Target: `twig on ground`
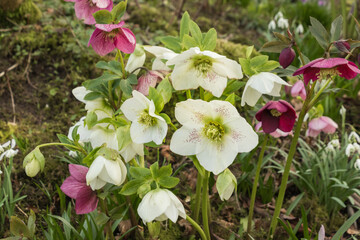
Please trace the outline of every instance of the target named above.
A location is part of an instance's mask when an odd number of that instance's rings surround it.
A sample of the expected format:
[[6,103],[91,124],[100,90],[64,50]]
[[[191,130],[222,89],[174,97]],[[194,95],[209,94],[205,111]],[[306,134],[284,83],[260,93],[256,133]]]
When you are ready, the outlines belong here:
[[28,218],[28,215],[16,204],[15,203],[16,208],[23,214],[24,214],[25,217]]
[[10,94],[12,106],[13,114],[13,122],[15,125],[16,121],[16,116],[15,105],[13,93],[11,88],[10,81],[7,75],[7,70],[5,73],[5,76],[7,83]]
[[27,82],[32,88],[37,89],[37,88],[30,80],[29,75],[29,71],[31,60],[31,50],[28,56],[27,63],[27,65],[24,71],[23,76],[24,77],[26,77],[27,81]]
[[19,63],[17,63],[13,65],[4,71],[0,73],[0,78],[4,76],[6,72],[7,72],[11,71],[17,67],[18,67]]

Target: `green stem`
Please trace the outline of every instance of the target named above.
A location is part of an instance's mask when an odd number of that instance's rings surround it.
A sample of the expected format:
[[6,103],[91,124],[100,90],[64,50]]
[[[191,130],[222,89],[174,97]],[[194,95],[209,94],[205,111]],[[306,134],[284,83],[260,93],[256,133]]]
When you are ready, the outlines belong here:
[[[111,222],[110,220],[108,221],[107,222],[105,226],[106,235],[106,239],[108,239],[115,240],[112,230]],[[106,216],[109,216],[107,207],[105,202],[104,199],[99,198],[100,206],[102,212],[106,214]]]
[[76,149],[85,154],[86,155],[87,155],[87,151],[86,153],[85,149],[72,145],[63,143],[47,143],[39,145],[36,147],[39,148],[49,146],[62,146],[71,148]]
[[117,105],[116,107],[113,97],[112,86],[113,81],[108,81],[108,88],[109,102],[114,109],[117,109]]
[[[316,103],[321,94],[326,88],[330,83],[332,80],[332,78],[329,78],[324,85],[316,94],[309,104],[308,107],[308,109],[311,109]],[[315,85],[315,83],[312,84]]]
[[118,48],[117,51],[121,65],[123,75],[123,79],[127,78],[126,77],[126,74],[124,60],[122,54]]
[[208,240],[204,232],[201,228],[197,223],[197,222],[192,219],[191,217],[187,216],[186,215],[186,220],[195,228],[200,235],[202,239],[203,240]]
[[202,181],[203,181],[202,177],[200,173],[197,174],[196,192],[195,199],[195,203],[193,211],[193,216],[195,221],[198,222],[199,218],[200,209],[201,203],[201,195]]
[[265,134],[265,138],[264,139],[261,147],[261,151],[259,157],[257,165],[256,173],[253,185],[250,203],[250,207],[248,219],[247,234],[248,237],[246,238],[250,239],[250,235],[253,215],[255,202],[256,198],[257,187],[260,175],[261,168],[262,164],[263,157],[265,152],[267,142],[269,134]]
[[191,91],[190,90],[186,90],[186,93],[187,99],[191,99],[192,98],[191,93]]
[[201,86],[200,88],[200,99],[203,100],[204,100],[204,90]]
[[210,173],[209,172],[205,170],[204,179],[203,177],[202,195],[202,216],[204,232],[205,232],[207,239],[211,240],[209,227],[208,210],[208,185],[209,177]]
[[303,57],[301,52],[297,44],[295,43],[294,45],[297,52],[300,58],[302,65],[305,65],[306,64]]

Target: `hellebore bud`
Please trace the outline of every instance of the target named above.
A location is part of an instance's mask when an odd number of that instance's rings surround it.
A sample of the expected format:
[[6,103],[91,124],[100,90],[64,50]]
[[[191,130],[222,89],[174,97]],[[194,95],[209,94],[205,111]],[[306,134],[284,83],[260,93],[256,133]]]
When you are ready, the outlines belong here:
[[287,47],[282,50],[279,57],[279,62],[280,64],[284,69],[288,67],[293,61],[295,57],[295,52],[291,47]]
[[335,40],[334,45],[338,50],[342,52],[349,53],[350,47],[349,43],[348,42],[343,40],[338,40],[340,41],[336,41]]
[[234,191],[236,187],[237,183],[235,176],[233,175],[229,169],[225,169],[218,177],[216,183],[216,187],[219,194],[220,198],[222,201],[227,200],[230,198]]
[[23,166],[25,169],[26,175],[30,177],[35,177],[38,173],[39,171],[43,171],[45,164],[45,159],[39,148],[35,148],[34,150],[27,155],[24,159]]

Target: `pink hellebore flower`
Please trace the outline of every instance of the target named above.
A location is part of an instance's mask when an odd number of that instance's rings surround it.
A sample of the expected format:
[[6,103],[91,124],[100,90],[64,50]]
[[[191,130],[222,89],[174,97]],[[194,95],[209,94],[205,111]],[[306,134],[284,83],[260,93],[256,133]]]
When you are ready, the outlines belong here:
[[[289,136],[287,135],[292,135],[292,131],[288,132],[284,132],[277,128],[274,132],[270,133],[271,136],[275,138],[284,137]],[[258,122],[260,123],[257,123],[255,127],[255,131],[261,133],[264,131],[259,129],[262,127],[262,122]]]
[[292,86],[291,91],[291,96],[293,97],[300,96],[304,101],[306,98],[306,91],[303,81],[298,81]]
[[320,116],[322,117],[316,118],[311,120],[308,125],[308,129],[306,132],[306,136],[315,137],[317,137],[320,133],[322,131],[326,133],[335,133],[335,132],[338,127],[338,126],[331,118],[324,116]]
[[135,48],[136,44],[136,39],[134,35],[130,29],[126,28],[122,28],[124,21],[119,22],[121,23],[115,24],[95,24],[96,29],[91,36],[88,45],[92,45],[95,52],[102,56],[106,55],[112,51],[116,48],[125,53],[129,54],[133,52]]
[[262,128],[265,133],[272,133],[278,129],[284,132],[290,132],[293,128],[296,118],[296,113],[294,109],[288,102],[281,100],[277,101],[270,101],[255,114],[256,119],[262,123]]
[[101,10],[105,9],[111,11],[113,7],[113,2],[110,0],[64,0],[70,2],[75,2],[75,12],[78,19],[83,19],[85,24],[87,24],[91,25],[96,23],[95,18],[94,20],[93,14],[98,11]]
[[303,74],[305,86],[312,80],[315,81],[320,78],[320,80],[326,78],[330,76],[338,75],[345,78],[349,80],[355,78],[360,72],[359,68],[353,63],[343,58],[330,58],[326,59],[322,58],[319,58],[312,61],[300,68],[294,72],[293,76]]
[[158,81],[161,81],[163,78],[162,74],[157,71],[148,71],[147,73],[141,76],[138,80],[138,85],[136,86],[136,90],[140,92],[144,95],[146,96],[150,93],[149,92],[150,87],[155,87]]
[[69,164],[70,177],[66,178],[65,180],[60,188],[67,196],[76,200],[75,208],[76,214],[84,214],[89,213],[93,211],[97,208],[98,200],[96,193],[92,190],[90,186],[87,185],[86,180],[86,175],[89,169],[86,167],[81,165]]

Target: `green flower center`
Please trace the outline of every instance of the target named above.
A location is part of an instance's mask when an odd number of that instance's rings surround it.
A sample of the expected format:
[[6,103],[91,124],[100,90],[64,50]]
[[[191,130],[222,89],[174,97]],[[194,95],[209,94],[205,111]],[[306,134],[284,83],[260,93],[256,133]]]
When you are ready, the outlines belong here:
[[119,32],[119,30],[117,29],[115,29],[110,32],[106,32],[105,34],[108,39],[112,39],[116,37]]
[[208,73],[212,68],[213,60],[211,57],[204,55],[198,55],[192,58],[193,67],[199,72],[204,75]]
[[206,137],[210,140],[212,141],[219,142],[221,141],[225,133],[225,130],[223,126],[217,122],[215,122],[211,121],[211,122],[206,123],[204,129],[203,127],[203,132]]
[[275,109],[271,109],[270,112],[272,116],[277,117],[281,116],[283,114]]
[[139,123],[149,127],[152,126],[156,125],[157,121],[158,120],[154,117],[150,116],[150,114],[146,111],[145,111],[141,113],[139,118],[138,121]]
[[326,68],[322,69],[316,74],[319,78],[320,79],[327,79],[331,77],[340,75],[340,73],[337,69],[336,67],[334,68]]

